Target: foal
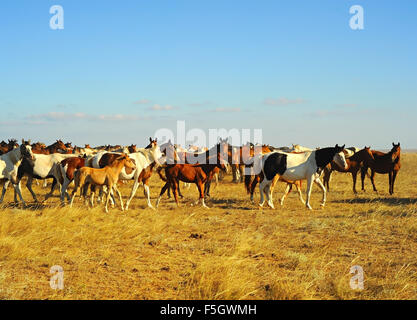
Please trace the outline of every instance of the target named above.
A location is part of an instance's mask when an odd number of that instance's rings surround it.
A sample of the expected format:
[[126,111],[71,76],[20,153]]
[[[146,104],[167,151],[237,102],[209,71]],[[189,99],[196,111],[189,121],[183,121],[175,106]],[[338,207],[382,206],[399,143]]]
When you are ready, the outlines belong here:
[[397,174],[401,167],[400,158],[401,149],[400,147],[400,143],[396,144],[392,143],[393,147],[389,153],[384,153],[379,151],[371,150],[374,160],[373,162],[365,162],[363,167],[361,170],[361,175],[362,189],[364,192],[364,181],[368,168],[371,168],[371,174],[370,178],[373,186],[373,190],[377,191],[374,180],[375,173],[384,174],[389,174],[389,192],[391,196],[394,192],[394,185]]
[[[177,206],[179,207],[178,194],[178,187],[179,181],[190,183],[195,183],[199,192],[199,198],[196,203],[196,204],[201,201],[203,207],[208,208],[204,201],[204,184],[212,178],[217,167],[224,171],[227,171],[226,163],[218,153],[216,159],[216,163],[210,163],[211,161],[207,164],[169,164],[165,169],[166,178],[159,172],[158,172],[162,180],[166,181],[166,183],[161,190],[159,198],[157,200],[156,206],[157,208],[163,195],[169,187],[170,187],[173,192]],[[209,160],[213,159],[215,157],[211,157]]]
[[[106,199],[105,210],[108,214],[108,203],[110,200],[111,193],[113,189],[118,193],[122,211],[124,211],[123,200],[120,192],[117,187],[117,183],[119,179],[119,176],[123,168],[135,170],[135,165],[128,155],[123,154],[114,160],[112,164],[101,169],[87,167],[83,167],[75,172],[74,182],[75,180],[75,187],[72,193],[70,206],[71,208],[78,189],[85,190],[86,185],[90,184],[94,186],[107,186],[106,195]],[[93,206],[94,192],[91,192],[90,202]],[[84,193],[85,201],[86,198]]]

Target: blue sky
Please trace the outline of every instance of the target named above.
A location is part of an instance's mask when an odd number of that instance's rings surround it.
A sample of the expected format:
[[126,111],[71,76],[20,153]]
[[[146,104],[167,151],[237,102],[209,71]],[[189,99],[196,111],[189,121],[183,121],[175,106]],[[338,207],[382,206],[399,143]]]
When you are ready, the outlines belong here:
[[[350,1],[319,0],[313,1],[172,0],[132,1],[78,1],[8,0],[0,2],[0,34],[2,46],[0,52],[0,139],[25,137],[49,143],[59,138],[79,144],[144,144],[157,129],[166,127],[176,129],[176,120],[185,120],[187,128],[263,128],[263,142],[278,146],[296,143],[312,147],[333,145],[337,143],[359,146],[370,145],[374,148],[389,148],[392,142],[400,141],[405,148],[417,148],[415,124],[417,117],[417,2],[364,0]],[[64,30],[51,30],[49,8],[56,3],[64,8]],[[356,3],[364,8],[364,30],[351,30],[349,8]]]

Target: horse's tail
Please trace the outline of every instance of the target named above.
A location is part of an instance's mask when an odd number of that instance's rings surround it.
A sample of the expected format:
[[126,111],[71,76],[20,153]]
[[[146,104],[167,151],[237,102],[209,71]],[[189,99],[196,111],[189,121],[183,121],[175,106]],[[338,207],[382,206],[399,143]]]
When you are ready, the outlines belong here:
[[162,166],[159,166],[156,170],[156,171],[161,179],[162,180],[165,182],[167,182],[167,180],[166,175],[165,177],[162,173],[162,170],[166,167]]

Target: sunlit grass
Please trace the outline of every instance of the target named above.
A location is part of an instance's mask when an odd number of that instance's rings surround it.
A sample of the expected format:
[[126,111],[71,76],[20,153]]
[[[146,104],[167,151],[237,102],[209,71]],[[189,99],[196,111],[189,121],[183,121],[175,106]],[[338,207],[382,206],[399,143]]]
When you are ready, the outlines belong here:
[[[118,206],[106,214],[102,206],[89,210],[78,200],[73,209],[58,207],[59,197],[52,197],[46,205],[24,209],[8,205],[13,199],[12,188],[8,190],[5,203],[0,210],[0,299],[417,299],[417,189],[415,182],[417,154],[402,155],[403,165],[398,177],[394,196],[388,195],[388,176],[377,175],[376,183],[380,193],[371,192],[370,180],[366,181],[367,192],[355,195],[351,192],[351,175],[335,173],[331,182],[331,190],[325,209],[319,209],[321,194],[315,186],[312,198],[313,212],[305,210],[295,193],[289,195],[282,209],[277,202],[284,189],[284,184],[278,184],[274,196],[277,210],[261,209],[251,204],[242,184],[232,184],[230,175],[212,191],[212,199],[206,203],[212,208],[208,210],[190,205],[198,198],[195,187],[182,189],[185,199],[181,201],[182,207],[177,209],[171,200],[164,198],[157,212],[147,208],[141,189],[127,212],[121,212]],[[359,291],[350,289],[350,268],[353,264],[362,266],[365,273],[365,290]],[[59,264],[64,270],[65,290],[51,290],[49,268]],[[162,184],[154,174],[151,185],[152,200],[154,204]],[[125,200],[130,193],[131,182],[121,187]],[[48,191],[37,185],[34,191],[43,197]],[[23,185],[25,199],[30,200],[31,196]]]

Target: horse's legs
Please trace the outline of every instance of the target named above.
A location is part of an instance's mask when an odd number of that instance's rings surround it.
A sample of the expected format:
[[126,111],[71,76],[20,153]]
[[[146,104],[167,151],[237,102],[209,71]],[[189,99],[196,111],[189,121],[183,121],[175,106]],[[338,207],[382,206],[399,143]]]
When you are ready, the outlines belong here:
[[329,183],[331,178],[332,170],[327,168],[326,166],[323,171],[324,171],[323,180],[324,185],[327,189],[327,191],[330,191]]
[[388,173],[389,179],[389,194],[392,195],[392,185],[393,175],[393,171],[391,171]]
[[4,197],[8,187],[10,183],[10,180],[6,180],[3,186],[2,194],[0,199],[0,203],[3,203]]
[[204,198],[204,185],[205,185],[202,181],[198,181],[196,184],[199,192],[199,201],[201,201],[202,205],[204,208],[208,208],[205,203]]
[[299,198],[303,205],[305,205],[305,202],[302,195],[301,186],[301,181],[296,181],[295,183],[296,187],[299,197]]
[[147,203],[148,207],[155,210],[155,209],[152,205],[150,199],[150,189],[148,184],[147,184],[149,180],[143,182],[144,191],[147,201]]
[[21,193],[20,182],[15,184],[13,183],[12,183],[16,193],[17,193],[23,205],[26,206],[26,204],[23,198]]
[[352,174],[353,186],[353,190],[354,194],[357,194],[356,187],[357,175],[358,171],[352,171],[351,174]]
[[239,165],[238,168],[239,169],[240,181],[241,183],[244,182],[244,165]]
[[366,167],[362,167],[361,170],[361,190],[364,191],[365,191],[364,182],[365,178],[368,168]]
[[394,170],[393,172],[392,187],[392,195],[394,192],[394,186],[397,174],[398,174],[398,170]]
[[326,189],[323,184],[319,177],[317,177],[314,181],[322,190],[323,194],[322,195],[322,201],[321,206],[323,207],[325,206],[326,198]]
[[177,178],[178,192],[178,193],[182,200],[184,197],[181,192],[180,187],[180,182]]
[[122,211],[124,211],[124,206],[122,196],[120,191],[117,186],[117,182],[115,185],[114,183],[113,190],[115,190],[116,191],[119,197],[121,208]]
[[273,202],[273,193],[274,187],[276,183],[279,179],[279,175],[277,174],[272,180],[270,184],[268,184],[267,189],[267,193],[266,191],[268,204],[272,209],[275,209]]
[[254,200],[254,193],[256,186],[259,181],[258,182],[258,178],[256,175],[250,186],[250,199],[253,204]]
[[314,183],[314,179],[313,175],[309,176],[308,175],[307,182],[307,189],[306,194],[307,192],[306,198],[306,202],[305,204],[308,209],[312,210],[312,208],[310,204],[310,200],[311,196],[313,181]]
[[[131,193],[128,200],[127,199],[125,210],[127,211],[129,207],[130,203],[134,197],[136,193],[140,183],[139,184],[138,178],[135,178],[134,180],[134,184],[132,188]],[[148,207],[149,205],[149,200],[148,202]]]
[[374,181],[375,173],[375,172],[371,167],[371,174],[370,178],[373,186],[373,189],[376,193],[377,191]]
[[171,187],[177,207],[179,207],[178,192],[178,184],[177,179],[173,178],[175,179],[172,179],[171,184],[170,182]]
[[65,175],[64,180],[61,188],[61,192],[60,199],[62,204],[64,204],[65,200],[65,196],[67,196],[68,201],[69,196],[67,191],[68,187],[71,182]]
[[32,196],[35,202],[38,202],[38,200],[35,193],[34,192],[32,188],[33,176],[28,176],[28,179],[26,185]]
[[284,194],[281,199],[280,201],[280,205],[283,206],[284,202],[285,199],[288,194],[292,189],[292,184],[288,183],[287,184]]
[[171,183],[167,182],[166,183],[162,188],[160,192],[160,194],[157,200],[156,204],[156,208],[158,207],[161,199],[163,195],[166,191],[167,190],[169,189],[169,184]]
[[259,206],[262,207],[265,201],[264,198],[264,190],[266,186],[267,182],[267,181],[266,177],[259,185],[260,197],[260,201]]
[[53,180],[50,192],[46,195],[45,196],[44,200],[42,201],[44,202],[53,195],[53,193],[57,185],[57,179],[55,178],[53,178]]

